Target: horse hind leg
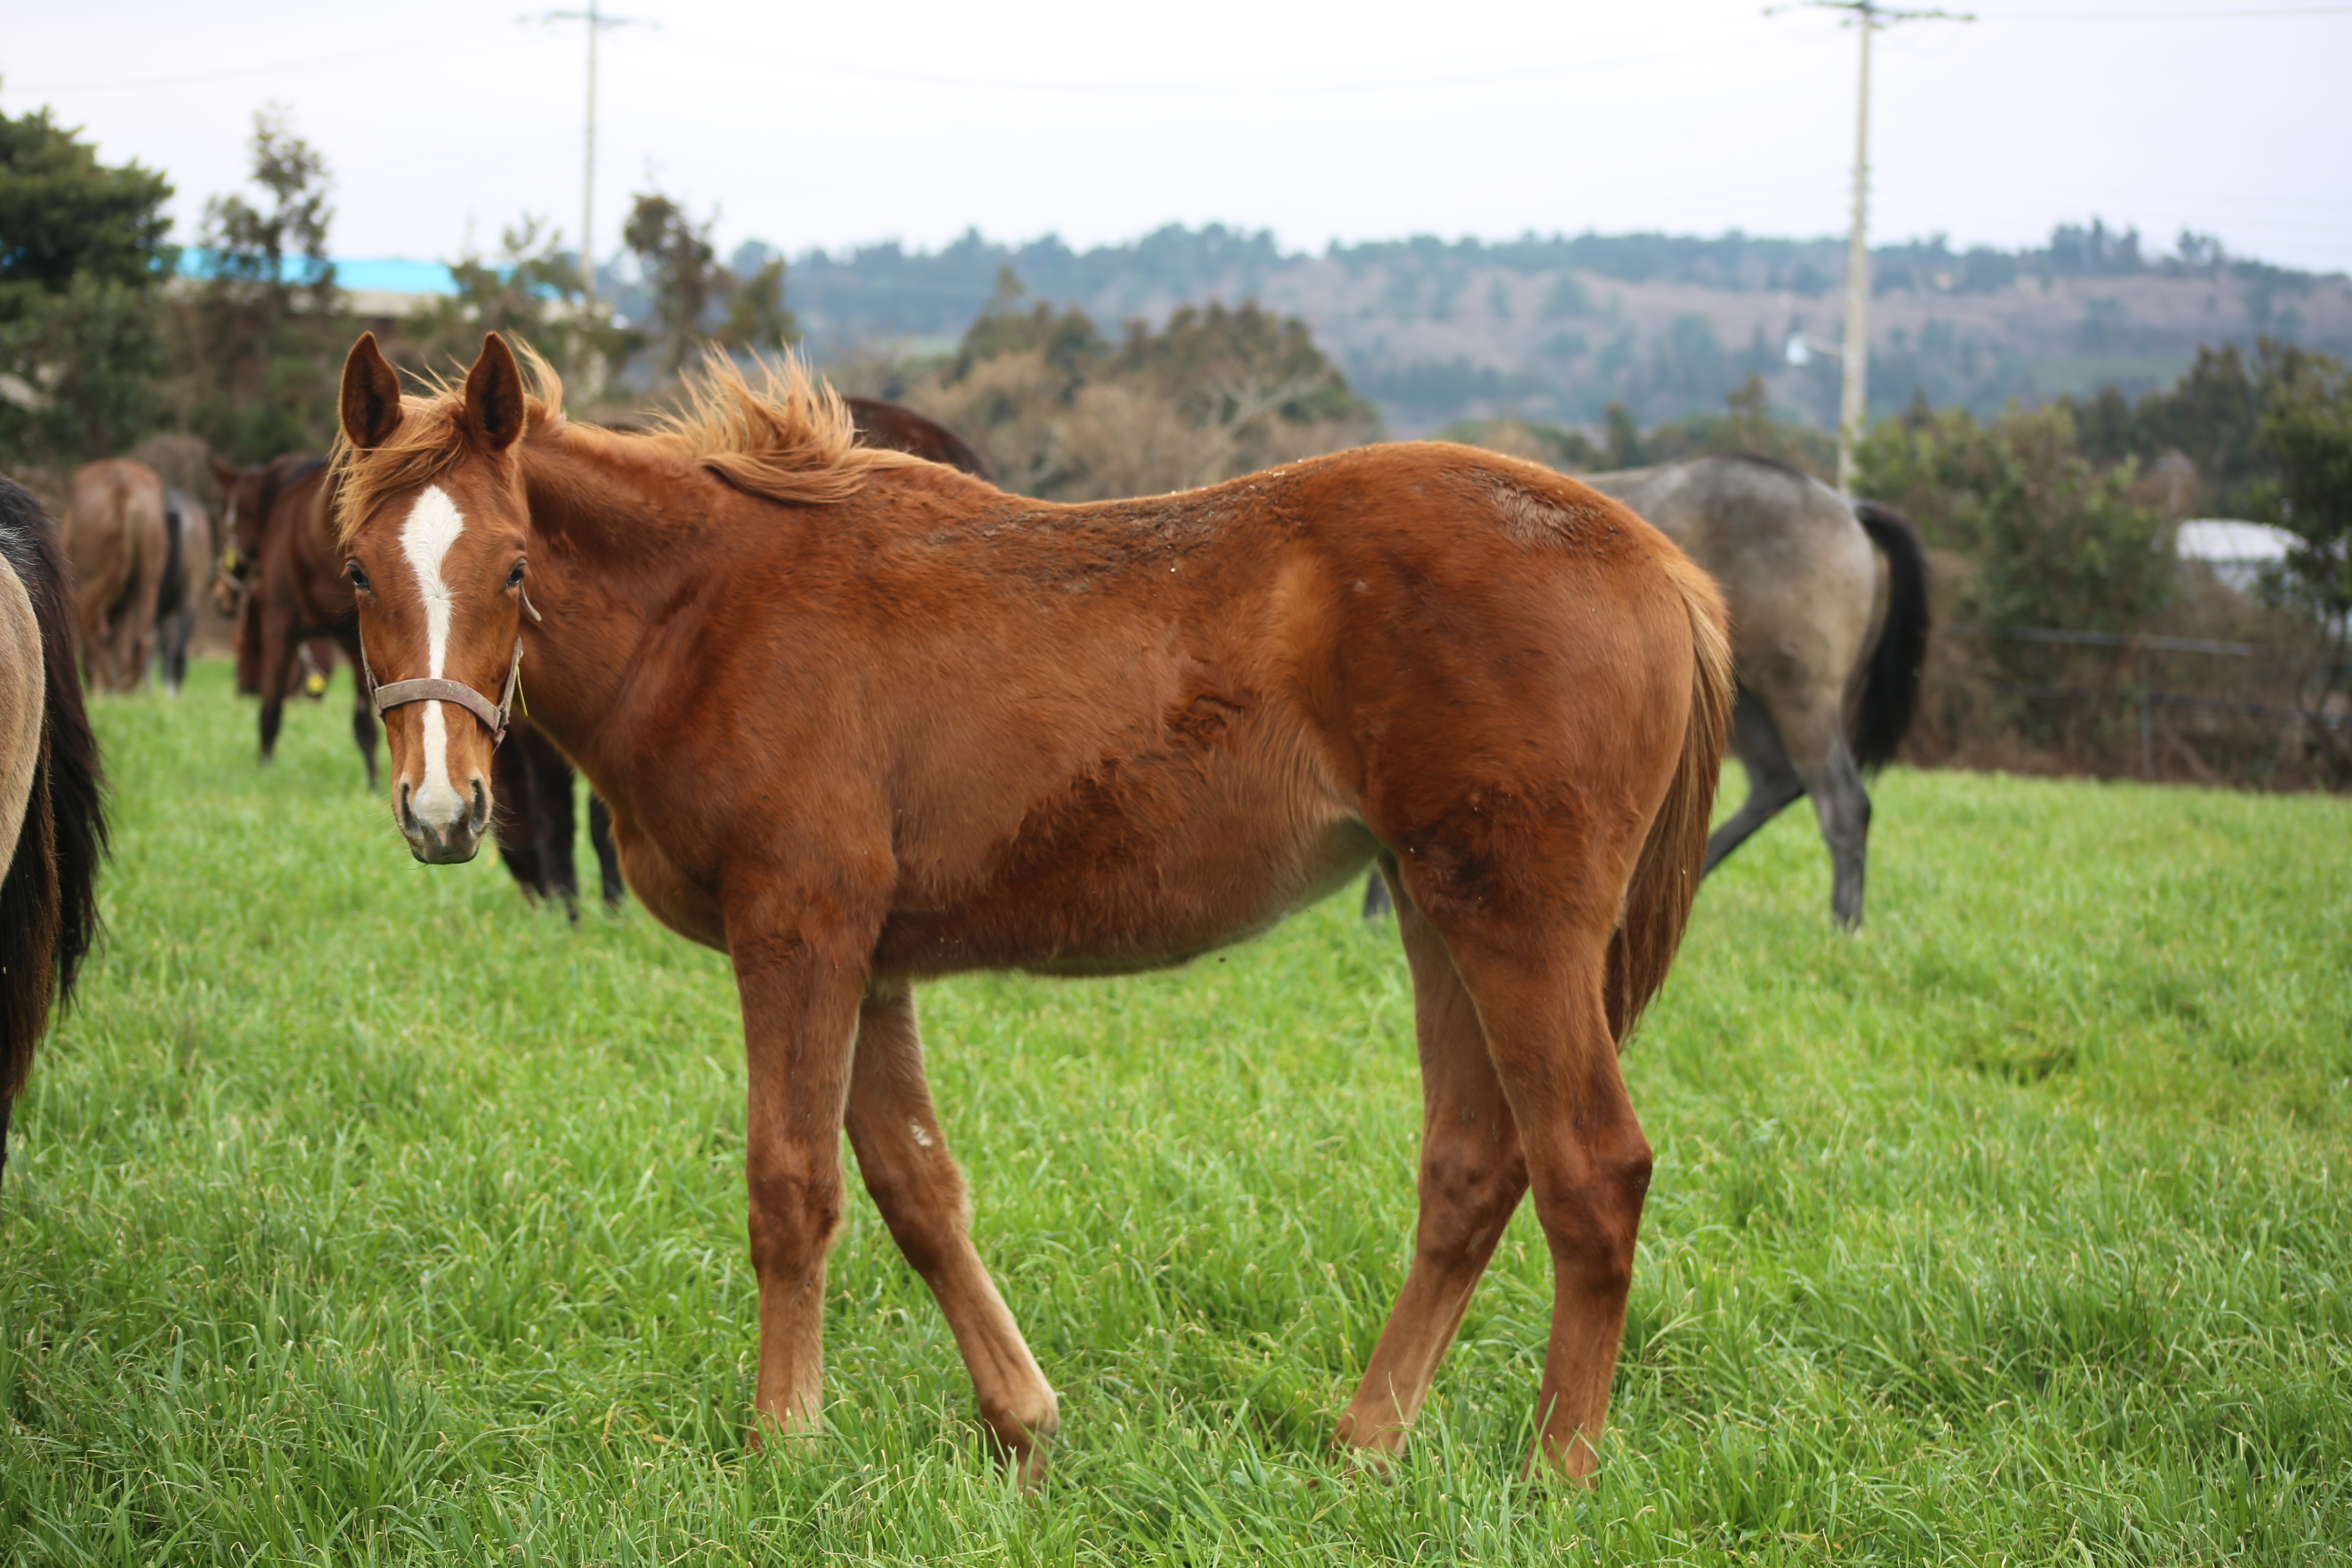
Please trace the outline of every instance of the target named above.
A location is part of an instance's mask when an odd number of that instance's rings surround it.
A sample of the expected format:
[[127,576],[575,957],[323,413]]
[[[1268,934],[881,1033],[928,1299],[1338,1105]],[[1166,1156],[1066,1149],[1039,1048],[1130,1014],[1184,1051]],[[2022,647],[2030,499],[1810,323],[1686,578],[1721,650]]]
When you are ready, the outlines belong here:
[[1750,787],[1740,807],[1710,835],[1702,875],[1708,873],[1804,792],[1803,783],[1790,760],[1779,730],[1767,708],[1752,692],[1742,689],[1735,708],[1730,747],[1741,762]]
[[1404,1283],[1360,1385],[1338,1425],[1337,1443],[1383,1457],[1399,1451],[1430,1390],[1437,1365],[1457,1331],[1473,1293],[1528,1184],[1515,1118],[1496,1072],[1477,1012],[1441,939],[1408,898],[1392,898],[1412,978],[1424,1107],[1415,1247]]
[[1813,800],[1821,832],[1832,856],[1833,872],[1832,911],[1837,923],[1850,931],[1862,924],[1865,887],[1868,832],[1872,815],[1871,801],[1847,743],[1842,735],[1833,737],[1821,757],[1803,772],[1805,789]]
[[903,1255],[938,1300],[973,1379],[980,1414],[996,1445],[1026,1485],[1042,1482],[1047,1463],[1046,1447],[1058,1427],[1058,1402],[969,1237],[970,1208],[965,1180],[951,1156],[930,1100],[911,991],[896,990],[867,996],[861,1007],[845,1123],[864,1183]]
[[1612,1381],[1619,1354],[1639,1226],[1654,1162],[1622,1080],[1604,1000],[1609,933],[1563,925],[1548,933],[1513,932],[1490,942],[1480,930],[1447,932],[1450,950],[1484,1026],[1489,1055],[1516,1122],[1528,1180],[1554,1267],[1554,1304],[1529,1468],[1587,1480],[1597,1468]]

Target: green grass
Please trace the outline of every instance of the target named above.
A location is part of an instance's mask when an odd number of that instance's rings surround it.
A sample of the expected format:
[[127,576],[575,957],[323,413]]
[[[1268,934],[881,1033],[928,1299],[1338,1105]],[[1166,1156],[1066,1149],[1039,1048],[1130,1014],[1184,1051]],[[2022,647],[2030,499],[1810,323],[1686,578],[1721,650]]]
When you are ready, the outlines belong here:
[[205,665],[184,698],[100,700],[117,813],[104,951],[23,1100],[0,1214],[0,1563],[1322,1562],[2339,1562],[2352,1538],[2352,810],[2346,802],[1896,772],[1881,780],[1869,928],[1849,941],[1827,921],[1827,861],[1800,806],[1710,881],[1672,984],[1625,1060],[1658,1159],[1600,1489],[1568,1494],[1519,1481],[1549,1297],[1539,1236],[1523,1209],[1473,1307],[1405,1466],[1383,1481],[1333,1467],[1328,1435],[1402,1276],[1419,1108],[1402,957],[1335,900],[1255,944],[1170,974],[1097,984],[971,978],[923,993],[934,1086],[974,1185],[979,1241],[1063,1400],[1064,1436],[1044,1496],[1019,1496],[982,1454],[951,1338],[860,1194],[854,1195],[828,1297],[830,1436],[746,1456],[754,1292],[743,1237],[740,1036],[724,963],[629,912],[580,923],[526,906],[498,866],[417,868],[361,784],[340,697],[294,711],[279,762],[255,767],[252,710]]

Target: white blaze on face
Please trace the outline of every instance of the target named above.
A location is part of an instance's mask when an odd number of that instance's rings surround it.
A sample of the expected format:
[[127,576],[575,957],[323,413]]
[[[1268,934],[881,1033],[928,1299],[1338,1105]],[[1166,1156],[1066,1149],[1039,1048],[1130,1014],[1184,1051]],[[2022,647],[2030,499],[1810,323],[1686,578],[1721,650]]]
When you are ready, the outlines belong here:
[[[417,499],[401,529],[402,552],[415,573],[426,616],[428,645],[428,678],[444,679],[454,597],[441,573],[446,554],[465,528],[463,515],[443,489],[433,485]],[[456,789],[448,773],[446,704],[436,700],[422,703],[423,779],[411,799],[411,808],[420,820],[437,828],[446,828],[463,818],[470,809],[470,796]]]

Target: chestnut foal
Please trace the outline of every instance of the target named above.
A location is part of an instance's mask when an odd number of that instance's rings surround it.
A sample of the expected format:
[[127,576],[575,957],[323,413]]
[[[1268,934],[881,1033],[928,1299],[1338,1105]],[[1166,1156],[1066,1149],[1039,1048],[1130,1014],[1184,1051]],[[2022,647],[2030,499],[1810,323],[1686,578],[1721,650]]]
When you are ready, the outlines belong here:
[[975,967],[1095,974],[1170,965],[1266,928],[1377,858],[1393,883],[1414,984],[1425,1100],[1419,1226],[1407,1280],[1338,1437],[1377,1453],[1399,1448],[1509,1215],[1531,1186],[1557,1289],[1532,1460],[1586,1477],[1596,1464],[1652,1157],[1618,1070],[1618,1046],[1665,976],[1698,880],[1732,688],[1724,613],[1711,582],[1633,512],[1546,469],[1446,444],[1390,445],[1319,458],[1191,493],[1076,506],[1039,503],[911,456],[857,446],[842,402],[786,365],[758,390],[714,363],[688,410],[650,436],[567,424],[554,377],[534,359],[534,389],[494,334],[459,387],[409,398],[369,335],[352,351],[341,384],[337,522],[391,744],[395,818],[421,861],[470,858],[491,826],[490,759],[521,661],[532,719],[604,796],[629,884],[664,923],[730,956],[748,1056],[747,1183],[761,1326],[753,1434],[820,1425],[825,1259],[843,1206],[840,1131],[895,1240],[936,1295],[973,1376],[982,1418],[1024,1477],[1041,1476],[1057,1402],[967,1235],[969,1203],[926,1084],[913,984]]

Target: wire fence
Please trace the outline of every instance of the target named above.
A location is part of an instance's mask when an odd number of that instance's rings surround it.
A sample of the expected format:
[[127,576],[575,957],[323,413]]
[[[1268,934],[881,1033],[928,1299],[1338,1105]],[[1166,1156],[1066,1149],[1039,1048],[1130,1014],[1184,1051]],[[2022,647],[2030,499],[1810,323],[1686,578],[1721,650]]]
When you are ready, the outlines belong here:
[[2352,663],[2317,640],[2305,647],[2154,634],[2124,634],[2045,627],[1953,625],[1941,627],[1927,676],[1919,760],[2239,784],[2274,788],[2352,788],[2352,703],[2344,689]]

